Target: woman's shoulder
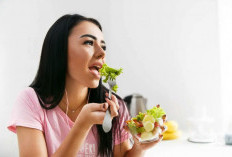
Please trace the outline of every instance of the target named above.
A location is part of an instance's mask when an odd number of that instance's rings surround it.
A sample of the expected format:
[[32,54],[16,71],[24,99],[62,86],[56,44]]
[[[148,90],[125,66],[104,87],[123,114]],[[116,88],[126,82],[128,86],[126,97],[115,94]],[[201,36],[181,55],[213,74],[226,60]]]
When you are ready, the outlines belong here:
[[33,88],[31,87],[26,87],[20,91],[18,95],[18,98],[25,99],[29,99],[31,101],[35,101],[37,98],[37,96]]
[[34,89],[31,87],[26,87],[19,92],[19,96],[33,96],[35,93]]
[[37,95],[35,91],[32,87],[26,87],[20,91],[16,100],[16,104],[18,101],[18,103],[26,105],[31,108],[34,109],[38,110],[42,110],[42,107],[41,107],[39,102],[38,99]]
[[11,114],[10,120],[8,125],[8,129],[14,132],[16,132],[16,126],[22,126],[31,128],[35,128],[43,131],[44,113],[44,111],[40,105],[38,101],[37,96],[33,88],[29,87],[26,87],[20,91],[17,97],[12,111]]

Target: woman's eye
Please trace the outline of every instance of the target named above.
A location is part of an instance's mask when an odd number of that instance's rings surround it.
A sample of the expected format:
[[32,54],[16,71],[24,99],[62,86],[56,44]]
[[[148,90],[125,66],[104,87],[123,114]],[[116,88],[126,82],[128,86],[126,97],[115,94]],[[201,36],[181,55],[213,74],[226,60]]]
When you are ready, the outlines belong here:
[[106,46],[102,46],[102,48],[105,52],[106,50]]
[[84,44],[87,45],[91,45],[92,46],[93,45],[93,41],[89,40],[87,41],[85,41]]

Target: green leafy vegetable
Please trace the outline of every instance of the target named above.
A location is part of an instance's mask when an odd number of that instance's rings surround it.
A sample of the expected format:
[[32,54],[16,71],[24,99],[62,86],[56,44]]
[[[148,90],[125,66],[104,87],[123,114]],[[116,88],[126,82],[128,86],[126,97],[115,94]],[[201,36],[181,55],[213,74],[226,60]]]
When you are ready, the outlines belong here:
[[153,107],[152,109],[148,110],[147,109],[147,114],[150,115],[152,115],[157,121],[157,118],[161,118],[162,116],[166,114],[162,108],[160,107]]
[[140,112],[139,113],[136,117],[137,122],[138,121],[142,121],[145,115],[144,113]]
[[145,130],[144,127],[139,127],[137,128],[136,129],[137,133],[141,133],[146,131]]
[[116,85],[112,87],[112,90],[115,92],[117,92],[118,86]]
[[[107,82],[109,79],[113,81],[114,80],[115,80],[117,76],[119,76],[122,72],[123,69],[122,68],[118,69],[116,69],[109,67],[106,63],[105,65],[105,62],[100,70],[100,75],[105,77],[106,78],[102,81],[106,83],[107,83]],[[117,92],[118,86],[116,85],[114,86],[113,86],[112,90],[115,92]]]
[[128,125],[129,128],[132,134],[134,134],[141,133],[145,131],[144,127],[140,127],[136,126],[135,122],[133,120],[129,122]]
[[128,126],[132,134],[137,134],[137,131],[136,126],[134,122],[135,121],[130,121],[128,124]]

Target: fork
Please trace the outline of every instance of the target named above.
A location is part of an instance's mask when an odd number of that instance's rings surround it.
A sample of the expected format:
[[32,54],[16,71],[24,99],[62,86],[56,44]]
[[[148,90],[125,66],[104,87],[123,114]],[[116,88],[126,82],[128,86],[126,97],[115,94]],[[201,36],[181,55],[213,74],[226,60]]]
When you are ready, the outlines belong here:
[[[109,132],[111,129],[112,125],[112,121],[110,112],[110,108],[108,108],[105,115],[103,122],[102,127],[105,133]],[[113,86],[117,85],[116,84],[116,80],[110,80],[109,78],[108,82],[109,88],[109,99],[111,99],[112,94],[112,90]]]

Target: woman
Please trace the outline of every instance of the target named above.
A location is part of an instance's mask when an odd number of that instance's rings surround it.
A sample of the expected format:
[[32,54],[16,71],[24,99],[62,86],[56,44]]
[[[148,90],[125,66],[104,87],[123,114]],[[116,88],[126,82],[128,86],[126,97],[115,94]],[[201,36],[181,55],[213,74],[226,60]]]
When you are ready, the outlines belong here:
[[[17,133],[20,156],[25,157],[44,157],[48,156],[57,157],[96,156],[113,156],[117,157],[126,156],[143,156],[145,150],[155,145],[158,141],[147,144],[141,144],[136,141],[131,149],[128,134],[123,128],[125,121],[129,119],[128,112],[123,101],[120,97],[113,95],[112,99],[108,99],[108,90],[102,85],[99,70],[105,61],[105,52],[106,48],[101,26],[98,21],[94,19],[75,14],[76,15],[65,15],[56,21],[49,30],[45,38],[43,45],[39,68],[36,76],[31,85],[20,93],[16,102],[8,129]],[[105,113],[108,108],[110,108],[113,126],[110,132],[106,133],[102,130],[102,125]]]

